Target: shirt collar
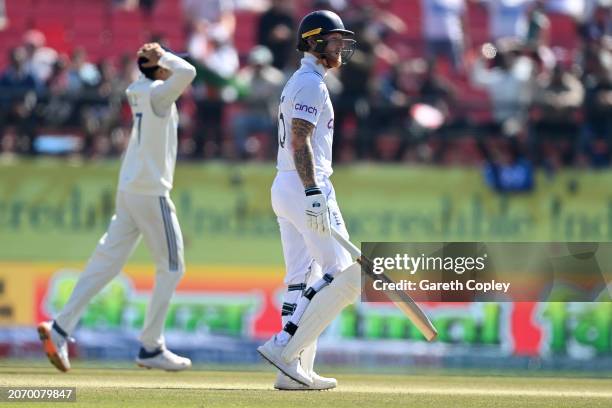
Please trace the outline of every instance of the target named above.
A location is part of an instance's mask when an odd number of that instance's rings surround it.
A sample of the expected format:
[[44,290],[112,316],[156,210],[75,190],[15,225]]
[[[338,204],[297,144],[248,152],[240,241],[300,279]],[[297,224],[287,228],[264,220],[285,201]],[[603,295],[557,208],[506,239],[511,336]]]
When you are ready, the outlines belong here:
[[305,53],[304,56],[301,61],[302,66],[303,66],[307,67],[311,69],[322,77],[324,77],[327,71],[324,66],[318,63],[318,59],[313,55],[309,53]]

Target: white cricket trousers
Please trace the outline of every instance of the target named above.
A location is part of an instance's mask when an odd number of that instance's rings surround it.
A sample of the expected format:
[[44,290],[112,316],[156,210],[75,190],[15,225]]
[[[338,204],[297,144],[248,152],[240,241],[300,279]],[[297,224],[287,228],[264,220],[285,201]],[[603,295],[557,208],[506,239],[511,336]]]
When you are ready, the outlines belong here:
[[[313,260],[321,267],[322,274],[331,273],[332,275],[343,270],[351,265],[352,261],[349,253],[340,246],[331,235],[323,237],[308,228],[306,224],[304,187],[296,171],[282,171],[277,173],[271,189],[272,205],[279,224],[286,270],[286,275],[284,281],[286,285],[306,283],[308,279],[307,275]],[[319,186],[326,197],[330,216],[331,227],[337,230],[348,239],[348,234],[336,198],[333,186],[327,177],[318,182]]]
[[156,264],[156,277],[155,286],[148,307],[140,340],[145,348],[151,351],[164,345],[163,329],[167,312],[172,295],[184,272],[184,250],[182,236],[174,205],[169,197],[136,194],[118,191],[116,199],[116,209],[107,231],[101,238],[78,281],[66,305],[55,319],[58,325],[69,334],[73,332],[87,305],[96,294],[121,271],[142,236]]

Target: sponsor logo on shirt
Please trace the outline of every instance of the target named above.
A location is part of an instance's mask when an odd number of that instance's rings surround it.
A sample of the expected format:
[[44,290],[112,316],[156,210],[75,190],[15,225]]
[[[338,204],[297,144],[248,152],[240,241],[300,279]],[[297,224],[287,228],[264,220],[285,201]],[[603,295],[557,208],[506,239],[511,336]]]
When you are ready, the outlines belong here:
[[334,118],[333,118],[329,120],[327,124],[327,128],[329,129],[333,129],[334,125]]
[[317,109],[314,107],[304,104],[296,103],[294,109],[294,110],[299,111],[304,111],[310,114],[317,115]]

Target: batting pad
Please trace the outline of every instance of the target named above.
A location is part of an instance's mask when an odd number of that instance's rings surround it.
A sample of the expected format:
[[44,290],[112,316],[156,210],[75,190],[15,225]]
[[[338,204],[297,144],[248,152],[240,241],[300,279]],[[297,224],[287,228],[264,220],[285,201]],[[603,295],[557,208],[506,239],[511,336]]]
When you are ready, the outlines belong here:
[[361,284],[361,268],[358,263],[354,263],[338,274],[330,284],[322,289],[313,298],[300,320],[298,329],[285,347],[282,354],[282,358],[287,362],[294,360],[307,346],[312,344],[329,324],[335,319],[342,309],[351,304],[355,301],[360,292]]

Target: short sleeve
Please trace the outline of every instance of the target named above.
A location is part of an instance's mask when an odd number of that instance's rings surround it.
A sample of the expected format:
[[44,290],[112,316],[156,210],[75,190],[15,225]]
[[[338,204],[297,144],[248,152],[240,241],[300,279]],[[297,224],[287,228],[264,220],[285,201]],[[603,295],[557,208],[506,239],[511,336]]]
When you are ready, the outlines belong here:
[[305,84],[296,94],[293,101],[292,112],[292,118],[297,118],[305,120],[315,125],[316,125],[323,109],[325,100],[325,92],[323,83],[311,81],[313,82],[310,84]]

